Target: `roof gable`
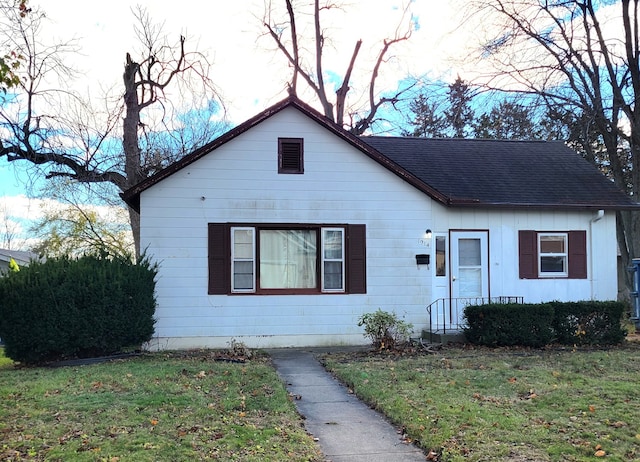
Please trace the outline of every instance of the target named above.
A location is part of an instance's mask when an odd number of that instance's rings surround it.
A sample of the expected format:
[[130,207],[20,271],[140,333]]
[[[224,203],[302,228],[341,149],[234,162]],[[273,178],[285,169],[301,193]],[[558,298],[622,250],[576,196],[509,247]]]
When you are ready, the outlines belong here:
[[426,193],[439,200],[445,200],[436,191],[409,172],[400,167],[387,157],[381,154],[358,137],[353,135],[337,125],[326,117],[294,96],[291,96],[279,102],[222,135],[218,138],[187,155],[174,163],[123,192],[121,196],[130,207],[139,212],[140,194],[145,190],[183,168],[187,166],[254,127],[269,118],[287,108],[294,108],[321,126],[355,147],[365,154],[414,186]]
[[436,201],[447,206],[522,207],[557,208],[631,209],[640,207],[590,164],[561,142],[509,141],[466,139],[444,139],[385,137],[356,137],[292,95],[267,109],[136,185],[121,194],[126,203],[139,212],[140,194],[145,190],[206,155],[286,108],[294,108],[389,170]]

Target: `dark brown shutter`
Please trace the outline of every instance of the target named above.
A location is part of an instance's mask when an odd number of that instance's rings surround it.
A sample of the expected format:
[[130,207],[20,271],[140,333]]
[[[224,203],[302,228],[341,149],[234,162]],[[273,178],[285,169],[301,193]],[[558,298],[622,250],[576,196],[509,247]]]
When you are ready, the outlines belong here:
[[208,283],[208,294],[228,294],[230,291],[230,232],[229,228],[226,224],[208,223],[208,264],[209,268]]
[[538,278],[537,240],[536,231],[521,230],[519,233],[519,257],[519,275],[520,279],[534,279]]
[[568,234],[568,277],[574,279],[587,279],[587,274],[586,231],[570,231]]
[[366,293],[366,225],[349,225],[347,228],[347,259],[346,263],[347,279],[347,293]]

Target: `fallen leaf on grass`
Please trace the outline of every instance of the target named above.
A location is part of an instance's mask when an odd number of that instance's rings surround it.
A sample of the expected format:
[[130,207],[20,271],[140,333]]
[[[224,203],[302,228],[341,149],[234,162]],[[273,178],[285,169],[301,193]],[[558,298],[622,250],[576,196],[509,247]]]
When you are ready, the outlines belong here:
[[595,458],[596,457],[604,457],[606,456],[606,452],[603,450],[599,450],[594,453]]

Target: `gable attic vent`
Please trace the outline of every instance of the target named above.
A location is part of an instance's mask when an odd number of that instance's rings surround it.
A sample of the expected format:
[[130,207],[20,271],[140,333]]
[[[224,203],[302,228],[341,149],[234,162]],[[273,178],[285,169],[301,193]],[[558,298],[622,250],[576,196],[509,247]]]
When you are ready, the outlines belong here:
[[300,174],[304,172],[303,163],[303,138],[278,138],[278,173]]

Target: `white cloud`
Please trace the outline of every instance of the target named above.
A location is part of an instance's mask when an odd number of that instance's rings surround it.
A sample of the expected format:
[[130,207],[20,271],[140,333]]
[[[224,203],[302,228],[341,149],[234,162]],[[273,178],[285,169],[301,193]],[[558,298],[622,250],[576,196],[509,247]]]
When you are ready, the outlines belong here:
[[[284,57],[277,51],[271,38],[264,36],[265,30],[261,23],[264,10],[264,0],[219,1],[207,2],[184,0],[178,4],[164,0],[141,0],[136,3],[147,9],[152,21],[163,24],[163,30],[169,39],[177,41],[180,34],[188,36],[188,45],[208,54],[213,64],[210,77],[220,89],[229,107],[230,116],[236,124],[247,119],[267,106],[285,97],[290,71]],[[121,77],[126,53],[130,51],[135,58],[138,45],[134,31],[135,19],[131,8],[133,4],[126,0],[98,1],[88,9],[85,3],[77,0],[49,0],[39,2],[52,22],[48,30],[50,35],[64,40],[76,36],[82,49],[75,66],[85,72],[79,84],[90,87],[98,95],[97,86],[121,88]],[[352,77],[353,91],[365,88],[375,59],[380,49],[382,40],[393,36],[401,19],[403,7],[409,0],[378,0],[374,2],[345,2],[344,9],[327,12],[322,23],[327,35],[325,71],[343,75],[356,41],[362,39],[363,43],[358,60],[358,70]],[[396,57],[384,66],[378,88],[394,88],[407,74],[418,75],[429,73],[439,75],[450,69],[449,57],[458,52],[465,42],[464,31],[452,34],[457,25],[455,2],[439,2],[416,0],[411,3],[411,9],[421,25],[409,41],[395,47],[390,54]],[[299,16],[299,30],[308,27]],[[310,48],[314,45],[307,39],[301,46]],[[281,8],[284,2],[273,2]]]
[[55,201],[29,198],[24,195],[18,195],[16,196],[6,196],[0,197],[0,220],[4,221],[7,217],[16,220],[35,220],[43,216],[42,207],[47,203],[53,203]]

